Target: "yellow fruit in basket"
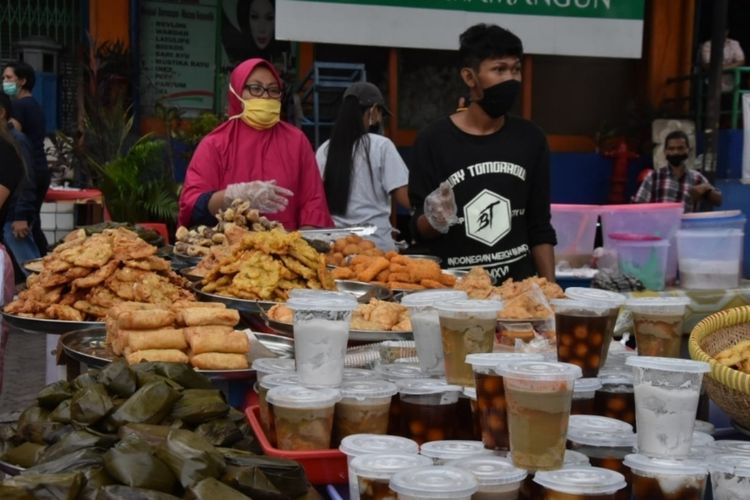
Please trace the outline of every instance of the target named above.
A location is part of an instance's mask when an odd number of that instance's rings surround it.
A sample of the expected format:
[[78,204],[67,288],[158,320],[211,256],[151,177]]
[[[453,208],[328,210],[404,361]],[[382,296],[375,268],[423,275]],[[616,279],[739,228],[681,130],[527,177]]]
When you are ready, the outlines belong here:
[[714,358],[722,365],[735,368],[750,374],[750,340],[744,340],[739,342],[735,345],[720,352]]

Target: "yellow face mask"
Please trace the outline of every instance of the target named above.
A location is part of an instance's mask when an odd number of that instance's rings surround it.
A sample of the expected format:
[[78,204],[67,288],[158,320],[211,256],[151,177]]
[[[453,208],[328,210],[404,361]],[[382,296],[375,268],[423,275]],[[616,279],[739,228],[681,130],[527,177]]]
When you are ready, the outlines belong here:
[[280,121],[281,103],[278,99],[267,99],[261,98],[243,99],[230,87],[230,92],[243,102],[243,110],[241,114],[230,117],[230,119],[240,118],[249,126],[258,130],[265,130],[271,128]]

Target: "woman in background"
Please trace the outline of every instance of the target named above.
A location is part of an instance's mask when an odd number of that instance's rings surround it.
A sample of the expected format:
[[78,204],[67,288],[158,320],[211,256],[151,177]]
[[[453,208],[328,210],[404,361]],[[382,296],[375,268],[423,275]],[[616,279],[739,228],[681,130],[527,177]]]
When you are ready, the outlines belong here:
[[317,151],[316,157],[323,179],[328,206],[337,227],[371,224],[377,227],[376,233],[370,237],[379,248],[387,251],[395,248],[390,221],[391,197],[402,207],[409,208],[407,188],[408,180],[408,171],[394,144],[387,138],[374,132],[382,130],[383,115],[390,112],[385,106],[383,96],[376,86],[367,82],[358,82],[351,85],[345,92],[342,105],[330,137]]

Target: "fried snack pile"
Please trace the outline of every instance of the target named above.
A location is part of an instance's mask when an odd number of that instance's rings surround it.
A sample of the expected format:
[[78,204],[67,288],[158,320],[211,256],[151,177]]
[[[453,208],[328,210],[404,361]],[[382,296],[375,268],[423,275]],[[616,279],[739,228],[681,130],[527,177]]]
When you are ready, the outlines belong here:
[[333,242],[332,248],[326,257],[327,264],[337,266],[343,265],[346,257],[355,255],[378,256],[383,256],[384,252],[380,249],[376,247],[375,243],[369,240],[363,238],[357,235],[351,235],[338,239]]
[[750,374],[750,340],[742,340],[733,346],[722,351],[713,357],[720,363],[725,366]]
[[282,227],[279,222],[269,220],[260,214],[258,210],[250,208],[249,202],[241,200],[234,200],[228,209],[220,210],[217,214],[218,224],[212,228],[202,225],[191,230],[181,225],[176,232],[175,251],[179,254],[191,256],[204,256],[209,254],[209,249],[217,245],[231,245],[238,242],[250,231],[260,232]]
[[490,276],[484,268],[480,267],[472,267],[466,276],[458,278],[453,289],[465,291],[470,299],[487,299],[494,289]]
[[326,268],[324,255],[319,253],[296,232],[287,232],[281,228],[265,232],[254,232],[246,235],[238,245],[232,247],[231,253],[219,259],[202,281],[202,290],[205,292],[251,300],[267,300],[274,301],[287,299],[289,290],[296,288],[335,290],[335,282]]
[[348,265],[337,267],[332,272],[335,279],[350,279],[365,282],[371,282],[399,290],[415,290],[452,287],[457,280],[454,276],[443,273],[437,263],[431,260],[423,259],[416,259],[393,252],[389,252],[381,256],[357,255],[352,257]]
[[115,354],[125,356],[130,365],[145,361],[155,361],[187,363],[198,369],[248,369],[247,354],[249,350],[249,342],[245,333],[233,329],[239,321],[239,314],[236,310],[228,309],[222,303],[200,303],[179,301],[167,307],[149,304],[125,302],[111,308],[107,316],[107,341]]
[[133,232],[123,228],[111,229],[87,237],[82,230],[72,232],[51,253],[44,257],[42,272],[27,279],[27,289],[19,293],[19,297],[4,308],[5,312],[22,316],[73,321],[102,321],[110,308],[124,301],[130,301],[164,305],[183,300],[194,300],[193,294],[186,289],[187,281],[172,271],[169,262],[154,255],[157,249],[141,239]]
[[[358,304],[352,315],[350,329],[355,330],[361,330],[406,332],[412,330],[408,309],[400,304],[373,299],[367,304]],[[276,321],[289,324],[293,323],[293,311],[284,304],[276,304],[267,311],[268,318]]]

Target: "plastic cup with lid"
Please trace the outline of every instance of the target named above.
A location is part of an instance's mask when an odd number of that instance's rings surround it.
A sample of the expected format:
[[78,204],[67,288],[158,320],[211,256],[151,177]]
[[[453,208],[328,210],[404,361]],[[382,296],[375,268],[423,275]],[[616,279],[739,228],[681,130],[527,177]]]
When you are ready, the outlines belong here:
[[693,430],[703,374],[711,370],[709,364],[704,362],[673,358],[642,356],[634,356],[627,359],[627,365],[633,367],[637,430],[637,444],[638,452],[649,456],[662,457],[684,458],[688,456],[691,448]]
[[633,453],[636,441],[636,436],[630,424],[615,419],[593,415],[572,415],[569,422],[568,433],[567,437],[571,448],[583,453],[591,460],[600,465],[628,476],[629,470],[623,466],[622,461],[626,455]]
[[301,378],[310,384],[318,386],[338,386],[342,381],[351,314],[357,305],[356,299],[351,295],[334,292],[319,291],[315,293],[307,293],[302,296],[290,298],[286,305],[294,311],[294,341],[296,368]]
[[419,366],[413,364],[401,363],[385,363],[375,366],[374,371],[378,377],[395,383],[402,380],[422,379],[424,376]]
[[336,403],[333,431],[333,445],[337,446],[344,437],[354,434],[386,434],[388,428],[390,407],[392,396],[399,392],[397,387],[394,383],[384,380],[373,379],[369,380],[354,380],[344,381],[339,388],[341,395],[341,400]]
[[719,455],[715,455],[708,460],[708,467],[710,472],[713,498],[719,500],[738,500],[747,498],[750,491],[750,456],[741,454],[723,454]]
[[[572,498],[579,498],[594,497],[598,500],[615,499],[615,494],[627,486],[625,478],[622,474],[608,469],[596,467],[584,467],[582,468],[573,468],[550,471],[541,471],[535,474],[534,481],[542,486],[549,492],[554,492],[567,495]],[[554,498],[549,493],[545,498]]]
[[452,439],[456,432],[456,422],[458,417],[459,397],[464,389],[460,386],[449,384],[443,380],[431,379],[415,379],[398,381],[401,417],[401,428],[406,436],[411,438],[421,444],[430,441]]
[[398,472],[411,468],[429,466],[432,462],[429,458],[419,455],[388,452],[384,453],[361,455],[353,458],[350,465],[351,471],[356,483],[357,496],[350,496],[350,498],[395,498],[396,493],[389,488],[390,479]]
[[352,469],[351,464],[354,458],[362,455],[375,454],[396,453],[402,455],[418,456],[419,446],[415,441],[399,436],[367,434],[354,434],[343,438],[339,446],[339,450],[347,456],[348,476],[349,490],[351,499],[359,498],[358,482],[357,478]]
[[440,466],[433,465],[417,467],[401,471],[392,476],[390,483],[390,489],[398,494],[398,500],[435,500],[440,499],[463,500],[470,500],[472,496],[478,489],[478,483],[473,474],[466,470],[444,465]]
[[252,365],[252,369],[256,371],[256,377],[258,381],[262,380],[265,376],[277,373],[295,372],[295,363],[294,359],[288,358],[258,358],[253,361]]
[[750,441],[736,440],[715,440],[712,446],[716,454],[748,455],[750,455]]
[[[544,498],[544,494],[543,487],[534,481],[535,470],[528,470],[528,475],[521,486],[522,498],[527,498],[531,499]],[[587,467],[591,466],[589,458],[582,453],[571,450],[565,450],[562,468],[566,469]]]
[[679,357],[683,328],[683,321],[687,308],[691,301],[688,297],[644,297],[627,299],[625,306],[632,314],[637,351],[640,356],[648,356]]
[[478,455],[448,461],[446,465],[464,469],[472,473],[478,482],[480,489],[472,496],[472,500],[516,500],[521,485],[527,475],[527,471],[517,468],[506,458],[496,456]]
[[592,377],[590,378],[580,378],[575,381],[574,388],[571,410],[571,415],[576,415],[581,414],[586,415],[595,413],[595,399],[596,391],[602,387],[602,383],[598,377]]
[[340,390],[329,388],[309,388],[289,385],[271,388],[266,395],[267,402],[273,406],[272,412],[275,429],[277,447],[282,450],[317,450],[330,448],[331,434],[335,404],[341,399]]
[[581,376],[581,368],[574,364],[531,361],[513,363],[498,367],[498,373],[503,376],[506,401],[511,454],[514,465],[529,470],[550,470],[560,468],[563,464],[568,422],[570,413],[574,381]]
[[557,359],[562,362],[572,363],[581,367],[584,377],[593,377],[597,376],[605,355],[604,351],[608,349],[611,338],[609,327],[611,308],[606,302],[587,300],[557,299],[550,302],[555,312],[555,318],[557,345]]
[[488,449],[505,450],[509,449],[509,439],[507,422],[505,394],[502,376],[496,373],[498,366],[520,361],[542,361],[545,357],[540,353],[516,353],[494,352],[467,355],[466,362],[471,365],[474,373],[477,399],[482,404],[477,404],[479,426],[484,444]]
[[302,385],[296,371],[289,371],[287,372],[269,374],[257,383],[257,388],[259,408],[259,413],[262,427],[270,443],[275,446],[275,431],[266,397],[269,390],[274,387],[283,386],[293,386]]
[[420,449],[420,454],[432,459],[435,465],[444,465],[447,461],[475,455],[488,455],[493,454],[491,450],[486,449],[481,441],[461,440],[445,440],[441,441],[433,441],[424,443]]
[[605,332],[605,348],[603,349],[601,365],[604,366],[608,358],[609,349],[608,346],[612,339],[620,311],[626,300],[624,295],[616,292],[605,290],[592,288],[578,287],[570,287],[565,289],[565,293],[568,298],[576,300],[583,300],[604,303],[609,309],[607,316],[608,320]]
[[494,344],[498,312],[503,308],[501,301],[489,300],[453,300],[437,303],[436,307],[439,318],[441,338],[444,358],[445,374],[447,382],[467,386],[474,386],[474,378],[471,366],[466,363],[465,359],[468,354],[492,352]]
[[694,431],[696,432],[700,432],[708,434],[713,436],[716,430],[715,425],[707,421],[701,420],[695,420]]
[[357,368],[345,367],[343,374],[343,381],[356,380],[366,380],[376,378],[378,378],[376,374],[373,370],[361,368]]
[[468,299],[467,293],[459,290],[426,290],[409,294],[403,297],[401,304],[409,309],[414,339],[420,368],[425,375],[432,376],[442,376],[445,372],[443,351],[440,330],[439,318],[435,305],[444,301]]
[[708,471],[707,467],[698,461],[666,458],[650,457],[640,454],[632,454],[625,457],[624,464],[632,470],[632,487],[636,498],[677,498],[702,499],[705,488]]
[[691,460],[697,460],[704,462],[714,455],[716,451],[714,448],[714,438],[711,434],[707,434],[704,432],[693,431],[693,440],[690,446],[690,453],[689,455]]

